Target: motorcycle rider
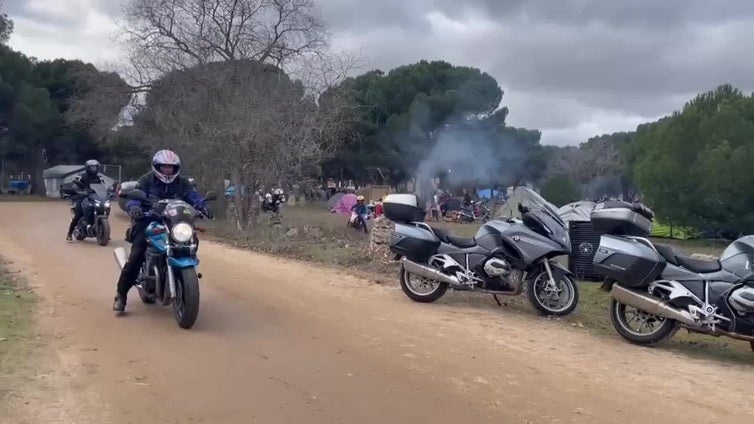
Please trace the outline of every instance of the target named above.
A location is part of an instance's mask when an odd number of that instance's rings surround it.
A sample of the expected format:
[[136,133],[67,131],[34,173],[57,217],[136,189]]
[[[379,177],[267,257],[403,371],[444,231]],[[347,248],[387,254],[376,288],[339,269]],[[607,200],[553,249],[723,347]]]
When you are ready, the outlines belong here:
[[[73,178],[74,189],[78,191],[89,191],[91,184],[104,184],[104,180],[98,174],[100,163],[94,159],[90,159],[85,162],[85,170]],[[70,223],[66,238],[66,240],[71,241],[72,239],[72,234],[79,220],[83,217],[84,213],[82,202],[85,198],[79,194],[75,194],[73,197],[74,205],[74,215]]]
[[[140,177],[135,188],[146,193],[148,197],[156,197],[160,199],[180,199],[190,204],[196,209],[209,218],[212,216],[205,202],[194,189],[192,185],[186,177],[180,175],[181,162],[177,154],[169,150],[160,150],[153,155],[151,171]],[[117,312],[124,312],[126,304],[128,291],[134,284],[145,257],[147,245],[145,231],[150,219],[144,219],[145,207],[139,200],[130,200],[126,205],[126,210],[133,223],[130,230],[131,246],[129,257],[122,269],[117,285],[116,294],[113,305],[113,310]]]
[[363,195],[359,195],[357,198],[357,203],[350,209],[357,214],[356,218],[363,226],[364,232],[368,234],[366,219],[368,213],[368,209],[364,202],[365,199]]

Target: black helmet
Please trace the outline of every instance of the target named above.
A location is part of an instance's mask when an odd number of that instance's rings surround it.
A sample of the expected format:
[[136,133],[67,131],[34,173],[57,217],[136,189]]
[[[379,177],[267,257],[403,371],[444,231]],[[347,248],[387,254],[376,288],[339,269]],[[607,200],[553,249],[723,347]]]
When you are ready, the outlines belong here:
[[100,163],[96,160],[92,159],[85,161],[85,170],[88,175],[93,176],[97,176],[98,174]]

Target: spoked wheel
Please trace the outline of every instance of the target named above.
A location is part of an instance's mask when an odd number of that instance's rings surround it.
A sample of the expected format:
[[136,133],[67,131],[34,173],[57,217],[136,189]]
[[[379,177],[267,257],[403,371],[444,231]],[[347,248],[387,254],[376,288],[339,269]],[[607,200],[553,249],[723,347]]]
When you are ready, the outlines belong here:
[[197,273],[194,268],[185,268],[180,270],[174,270],[175,274],[175,288],[176,292],[173,301],[173,308],[174,316],[178,324],[181,328],[188,329],[193,326],[198,316],[199,308],[199,286]]
[[551,283],[547,272],[543,271],[534,279],[527,284],[527,295],[534,308],[542,314],[556,316],[562,316],[570,314],[577,306],[579,297],[578,288],[574,281],[566,275],[562,276],[553,283]]
[[620,335],[631,342],[642,345],[652,345],[663,341],[673,336],[679,327],[675,320],[670,319],[653,315],[621,303],[612,298],[610,308],[610,316],[613,326]]
[[448,284],[435,281],[409,273],[404,267],[401,267],[400,274],[400,285],[405,294],[410,298],[415,301],[423,303],[430,303],[436,301],[444,295],[448,288]]

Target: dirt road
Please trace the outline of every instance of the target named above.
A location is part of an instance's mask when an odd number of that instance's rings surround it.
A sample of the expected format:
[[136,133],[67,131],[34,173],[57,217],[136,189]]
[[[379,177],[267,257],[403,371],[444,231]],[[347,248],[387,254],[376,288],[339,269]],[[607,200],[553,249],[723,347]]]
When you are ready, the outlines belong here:
[[113,245],[103,248],[90,241],[70,244],[64,241],[65,222],[69,219],[65,204],[1,203],[0,208],[0,253],[14,261],[42,297],[37,326],[44,347],[34,356],[32,378],[20,381],[6,401],[3,423],[357,423],[529,423],[754,423],[754,368],[726,365],[683,357],[660,349],[637,348],[619,340],[594,337],[545,320],[471,308],[451,301],[425,306],[409,301],[396,286],[384,287],[331,270],[232,249],[204,241],[201,247],[202,301],[198,324],[190,331],[178,329],[167,308],[142,305],[134,291],[130,292],[128,316],[118,318],[110,311],[117,273],[111,248],[120,245],[126,222],[113,218]]

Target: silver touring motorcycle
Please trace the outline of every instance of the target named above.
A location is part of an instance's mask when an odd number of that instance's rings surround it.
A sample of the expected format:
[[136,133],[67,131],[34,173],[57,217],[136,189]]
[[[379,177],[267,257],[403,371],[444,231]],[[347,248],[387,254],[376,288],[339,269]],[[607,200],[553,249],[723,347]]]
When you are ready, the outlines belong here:
[[492,220],[482,225],[473,238],[454,237],[442,229],[434,228],[423,222],[425,213],[416,194],[393,194],[385,197],[383,204],[384,215],[396,224],[389,248],[401,262],[400,284],[405,294],[414,301],[426,303],[433,302],[443,296],[448,289],[512,296],[519,295],[525,290],[534,308],[544,315],[562,316],[571,313],[578,304],[578,290],[572,274],[552,258],[570,253],[570,240],[564,223],[553,208],[542,198],[535,198],[526,206],[518,205],[523,220]]
[[754,236],[744,236],[731,243],[718,260],[700,260],[689,257],[669,245],[651,242],[648,238],[654,213],[643,205],[620,202],[607,202],[597,206],[590,216],[596,230],[604,234],[593,260],[594,270],[607,278],[601,289],[611,292],[612,297],[609,312],[613,326],[620,335],[633,343],[645,345],[657,343],[671,337],[680,328],[714,336],[724,336],[749,341],[754,348]]

